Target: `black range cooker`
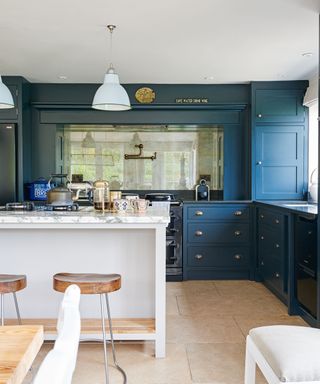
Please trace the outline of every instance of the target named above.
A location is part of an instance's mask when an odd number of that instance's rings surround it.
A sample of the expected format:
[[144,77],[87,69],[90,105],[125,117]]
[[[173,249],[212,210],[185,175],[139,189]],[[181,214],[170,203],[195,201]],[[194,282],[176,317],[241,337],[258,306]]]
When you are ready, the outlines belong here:
[[145,198],[151,202],[151,206],[153,201],[162,202],[170,202],[170,221],[166,229],[166,281],[182,281],[182,230],[183,226],[182,219],[182,202],[176,199],[175,195],[168,193],[146,193]]

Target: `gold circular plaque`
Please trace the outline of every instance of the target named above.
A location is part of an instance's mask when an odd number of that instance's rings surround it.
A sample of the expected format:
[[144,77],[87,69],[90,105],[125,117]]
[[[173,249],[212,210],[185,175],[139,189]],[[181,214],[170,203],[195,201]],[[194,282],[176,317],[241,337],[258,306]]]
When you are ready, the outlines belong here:
[[135,98],[136,98],[138,102],[143,103],[152,103],[155,99],[155,93],[151,88],[145,87],[141,87],[143,88],[138,89],[135,94]]

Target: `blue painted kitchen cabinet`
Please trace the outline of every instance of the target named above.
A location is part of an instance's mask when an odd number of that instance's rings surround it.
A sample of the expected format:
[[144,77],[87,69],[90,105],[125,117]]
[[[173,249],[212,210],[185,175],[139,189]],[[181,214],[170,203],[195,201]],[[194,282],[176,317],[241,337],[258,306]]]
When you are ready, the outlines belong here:
[[288,215],[274,209],[258,207],[256,212],[257,224],[257,242],[256,246],[257,250],[257,276],[266,286],[269,289],[280,298],[283,302],[287,303],[288,295]]
[[250,279],[253,275],[251,257],[251,245],[252,241],[251,220],[251,208],[249,203],[199,203],[184,203],[184,213],[183,266],[183,276],[184,280],[224,279]]
[[308,121],[306,111],[302,104],[304,94],[308,83],[303,81],[295,82],[266,82],[252,83],[252,185],[252,195],[254,199],[265,200],[302,199],[307,189],[307,127]]

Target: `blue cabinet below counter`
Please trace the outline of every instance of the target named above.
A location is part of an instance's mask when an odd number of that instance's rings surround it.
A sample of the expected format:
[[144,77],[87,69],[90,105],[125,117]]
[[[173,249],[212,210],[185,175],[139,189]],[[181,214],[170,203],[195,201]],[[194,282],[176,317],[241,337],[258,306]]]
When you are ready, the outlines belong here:
[[197,279],[253,279],[253,273],[251,255],[252,232],[251,225],[252,221],[250,203],[235,203],[220,202],[216,203],[184,203],[184,221],[183,258],[184,262],[183,269],[184,280]]
[[256,278],[261,280],[266,286],[284,302],[287,303],[288,291],[288,267],[289,263],[288,256],[288,214],[281,212],[274,208],[256,207],[256,237],[257,241],[256,246],[257,252],[256,267]]

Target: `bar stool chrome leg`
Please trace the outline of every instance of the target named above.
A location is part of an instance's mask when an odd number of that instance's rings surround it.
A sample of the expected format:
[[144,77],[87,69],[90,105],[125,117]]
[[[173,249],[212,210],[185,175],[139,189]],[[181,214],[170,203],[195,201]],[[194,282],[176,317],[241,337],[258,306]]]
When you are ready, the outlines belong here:
[[107,310],[108,319],[110,334],[111,343],[113,358],[115,366],[121,373],[123,377],[123,383],[125,384],[127,383],[127,379],[125,371],[120,367],[116,359],[116,356],[114,342],[113,334],[111,317],[110,310],[109,302],[108,298],[108,294],[106,293],[105,295]]
[[18,321],[18,322],[21,326],[21,318],[19,308],[17,299],[16,294],[17,293],[13,292],[14,301],[17,315]]
[[0,299],[1,315],[1,326],[4,326],[4,294],[2,294],[0,295]]
[[109,384],[108,363],[107,353],[107,349],[106,342],[107,344],[106,337],[105,317],[105,311],[103,298],[103,294],[100,294],[100,302],[101,316],[102,328],[103,340],[104,354],[105,370],[105,374],[106,384]]

